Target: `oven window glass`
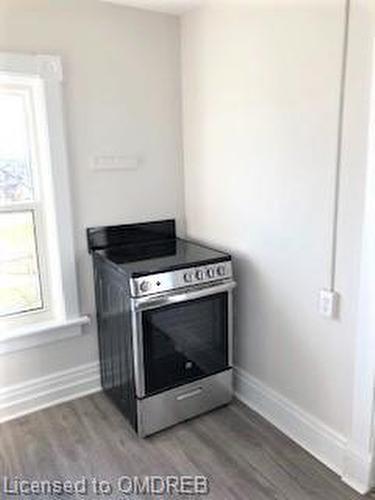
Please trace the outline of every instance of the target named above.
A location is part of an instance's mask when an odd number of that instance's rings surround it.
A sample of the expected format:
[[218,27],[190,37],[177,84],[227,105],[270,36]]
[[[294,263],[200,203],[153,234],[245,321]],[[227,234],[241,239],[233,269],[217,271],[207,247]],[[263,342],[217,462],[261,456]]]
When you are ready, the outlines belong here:
[[226,368],[228,364],[228,293],[221,293],[199,299],[143,312],[143,333],[146,395],[152,393],[179,385],[214,373]]

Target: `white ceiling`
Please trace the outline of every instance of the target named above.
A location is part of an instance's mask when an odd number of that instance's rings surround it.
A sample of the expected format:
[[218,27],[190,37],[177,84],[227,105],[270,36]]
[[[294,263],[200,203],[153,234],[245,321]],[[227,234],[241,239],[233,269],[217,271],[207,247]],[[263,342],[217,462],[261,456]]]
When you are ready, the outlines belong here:
[[184,13],[202,4],[203,4],[204,0],[102,0],[107,2],[144,9],[167,13],[175,15],[179,15]]

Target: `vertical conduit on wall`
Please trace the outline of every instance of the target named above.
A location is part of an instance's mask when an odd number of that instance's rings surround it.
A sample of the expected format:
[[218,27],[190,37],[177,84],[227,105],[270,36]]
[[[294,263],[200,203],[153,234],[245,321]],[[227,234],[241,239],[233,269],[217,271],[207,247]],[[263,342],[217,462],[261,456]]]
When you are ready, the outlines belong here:
[[344,30],[343,35],[342,62],[340,80],[339,103],[336,155],[334,178],[333,210],[332,233],[330,267],[330,280],[329,285],[332,292],[336,287],[337,261],[338,233],[340,194],[340,187],[342,164],[342,150],[343,142],[344,120],[344,112],[347,74],[348,50],[350,13],[351,0],[345,0]]

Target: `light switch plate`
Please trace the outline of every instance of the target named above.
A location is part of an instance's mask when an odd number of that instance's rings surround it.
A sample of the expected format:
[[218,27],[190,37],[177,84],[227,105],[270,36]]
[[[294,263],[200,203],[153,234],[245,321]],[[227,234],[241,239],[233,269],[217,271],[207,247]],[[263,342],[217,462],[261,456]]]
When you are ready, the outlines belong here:
[[319,311],[320,315],[329,318],[333,319],[338,317],[339,309],[339,295],[336,291],[325,289],[321,289],[319,296]]
[[139,165],[139,156],[121,155],[98,155],[93,158],[92,169],[96,171],[102,171],[125,170],[134,170],[138,169]]

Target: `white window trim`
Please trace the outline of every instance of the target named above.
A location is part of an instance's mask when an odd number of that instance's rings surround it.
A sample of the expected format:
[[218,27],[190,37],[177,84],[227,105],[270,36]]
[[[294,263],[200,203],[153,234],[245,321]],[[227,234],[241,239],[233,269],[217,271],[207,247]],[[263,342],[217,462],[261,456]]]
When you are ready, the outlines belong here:
[[10,352],[60,340],[82,334],[82,325],[89,323],[89,317],[81,314],[79,308],[77,277],[75,261],[71,204],[66,146],[63,117],[62,94],[62,87],[63,75],[60,57],[49,55],[31,55],[12,53],[0,53],[0,72],[16,76],[39,77],[43,83],[45,98],[45,108],[49,142],[48,146],[50,159],[56,223],[55,234],[57,252],[56,261],[56,266],[61,284],[62,303],[57,317],[52,321],[22,327],[13,330],[8,334],[0,335],[0,354]]

